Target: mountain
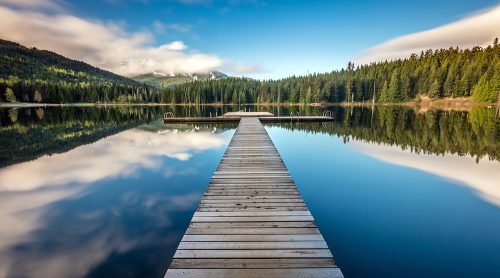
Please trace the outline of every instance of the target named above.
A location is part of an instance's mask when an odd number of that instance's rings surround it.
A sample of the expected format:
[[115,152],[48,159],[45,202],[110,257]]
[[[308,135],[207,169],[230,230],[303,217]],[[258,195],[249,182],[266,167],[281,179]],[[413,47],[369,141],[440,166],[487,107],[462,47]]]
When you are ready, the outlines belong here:
[[67,58],[54,52],[25,47],[17,43],[0,39],[0,101],[14,101],[56,103],[83,102],[109,102],[113,101],[130,102],[157,101],[155,90],[135,80],[95,67],[83,62]]
[[166,74],[161,72],[154,72],[133,77],[133,79],[139,82],[152,86],[159,88],[164,88],[185,83],[192,81],[220,80],[228,78],[228,76],[221,72],[217,71],[205,73],[195,73],[191,74],[181,73],[170,73]]

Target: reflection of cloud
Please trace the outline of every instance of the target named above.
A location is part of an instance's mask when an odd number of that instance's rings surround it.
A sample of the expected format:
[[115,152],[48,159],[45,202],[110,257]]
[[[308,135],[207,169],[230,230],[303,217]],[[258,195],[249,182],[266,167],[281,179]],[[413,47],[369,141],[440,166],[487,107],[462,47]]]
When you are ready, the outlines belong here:
[[[105,205],[66,211],[53,206],[57,201],[84,198],[90,194],[101,194],[98,190],[94,191],[84,184],[108,178],[132,175],[140,168],[156,169],[167,172],[170,166],[162,167],[159,157],[164,156],[181,160],[188,160],[194,152],[222,146],[226,140],[208,132],[170,133],[158,134],[133,128],[92,144],[78,147],[66,153],[43,157],[36,160],[15,165],[0,169],[0,222],[3,227],[0,231],[0,277],[8,277],[12,271],[25,277],[82,277],[112,254],[126,252],[138,246],[166,243],[175,244],[170,236],[158,238],[158,227],[172,227],[172,214],[192,209],[200,199],[199,193],[193,192],[181,195],[170,195],[155,191],[151,193],[135,192],[133,188],[118,192],[115,200]],[[136,235],[138,227],[131,229],[123,219],[128,214],[142,213],[154,227],[146,227],[140,236]],[[168,175],[189,174],[196,170],[188,167],[178,169]],[[60,227],[52,227],[50,222],[68,218],[74,219]],[[29,246],[29,251],[14,246]],[[51,248],[47,250],[43,245],[50,244]]]
[[477,163],[472,157],[447,154],[443,156],[439,156],[428,154],[416,154],[406,150],[402,150],[398,147],[385,145],[377,145],[356,141],[349,144],[356,150],[380,160],[395,164],[413,168],[434,174],[449,179],[461,182],[475,190],[480,197],[489,202],[500,207],[500,184],[497,182],[500,181],[500,162],[488,160],[487,158],[483,158]]
[[428,49],[436,49],[453,47],[458,46],[462,48],[470,48],[476,46],[483,46],[490,45],[496,37],[500,37],[500,5],[493,8],[480,12],[466,18],[432,29],[425,31],[402,36],[388,41],[362,52],[360,56],[355,59],[356,63],[361,64],[408,57],[413,53],[417,54]]
[[[77,218],[63,227],[58,228],[48,226],[53,218],[58,218],[61,213],[59,208],[44,215],[36,210],[30,210],[22,215],[33,216],[29,219],[42,218],[50,222],[33,226],[37,221],[23,221],[22,234],[17,236],[11,228],[9,232],[12,236],[1,242],[0,249],[0,277],[21,276],[26,277],[84,277],[91,270],[97,266],[104,263],[111,254],[124,253],[141,246],[156,246],[160,245],[173,247],[176,242],[175,234],[180,232],[174,226],[175,233],[162,234],[161,227],[171,227],[173,224],[170,218],[175,214],[192,209],[198,203],[201,196],[195,193],[180,195],[167,196],[159,194],[151,195],[116,192],[127,196],[116,203],[108,204],[112,208],[100,207],[93,211],[78,212],[68,215]],[[148,224],[144,228],[127,226],[126,216],[121,216],[131,209],[134,210],[134,217],[140,211],[141,215]],[[29,245],[30,252],[7,247],[14,245]],[[46,244],[50,244],[51,248],[45,248]],[[111,210],[115,217],[109,215]],[[3,222],[3,212],[0,216]],[[63,213],[63,217],[69,216]]]
[[32,190],[48,186],[64,185],[70,183],[90,183],[99,180],[119,175],[132,175],[139,167],[154,168],[159,166],[157,160],[161,155],[185,161],[191,157],[190,151],[203,150],[220,147],[225,143],[220,137],[207,132],[191,133],[169,133],[159,134],[133,129],[118,134],[97,142],[91,145],[81,146],[67,153],[43,157],[33,161],[19,164],[0,169],[0,191],[15,191]]

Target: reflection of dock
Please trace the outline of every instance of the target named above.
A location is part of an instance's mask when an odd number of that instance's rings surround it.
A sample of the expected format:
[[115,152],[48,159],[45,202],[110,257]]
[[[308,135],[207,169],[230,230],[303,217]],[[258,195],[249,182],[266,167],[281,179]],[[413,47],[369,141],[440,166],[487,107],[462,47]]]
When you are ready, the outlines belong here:
[[340,269],[336,266],[329,248],[324,240],[273,143],[263,126],[257,117],[243,117],[230,143],[218,168],[214,174],[199,206],[176,252],[165,277],[343,277]]
[[280,122],[324,122],[333,121],[333,118],[328,116],[274,116],[273,114],[266,112],[230,112],[218,117],[184,117],[180,118],[172,117],[164,117],[164,123],[177,124],[186,123],[238,123],[241,118],[250,117],[254,117],[258,118],[262,122],[270,123],[273,122],[275,123]]

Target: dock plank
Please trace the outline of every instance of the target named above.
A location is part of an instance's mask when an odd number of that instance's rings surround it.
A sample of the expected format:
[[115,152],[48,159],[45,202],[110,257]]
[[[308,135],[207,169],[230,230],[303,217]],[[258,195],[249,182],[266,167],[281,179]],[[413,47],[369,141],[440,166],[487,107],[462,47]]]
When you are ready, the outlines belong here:
[[269,278],[300,278],[323,277],[341,278],[343,276],[339,268],[318,268],[308,267],[310,268],[286,269],[177,269],[173,268],[168,270],[165,277],[169,277],[174,278],[178,277],[207,278],[233,277],[246,278],[260,278],[264,277]]

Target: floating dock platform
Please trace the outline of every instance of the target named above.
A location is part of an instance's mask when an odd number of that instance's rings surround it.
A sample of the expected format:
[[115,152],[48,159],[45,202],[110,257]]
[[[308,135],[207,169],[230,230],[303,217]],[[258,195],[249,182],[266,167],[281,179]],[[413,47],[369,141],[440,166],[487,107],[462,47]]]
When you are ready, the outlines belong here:
[[267,112],[229,112],[219,117],[178,117],[180,118],[164,116],[164,124],[180,124],[203,123],[239,123],[241,118],[250,117],[254,117],[259,119],[263,123],[296,122],[325,122],[334,121],[333,117],[325,116],[275,116],[271,113]]

